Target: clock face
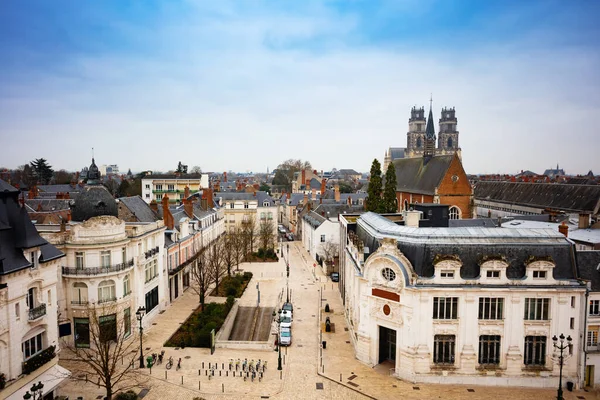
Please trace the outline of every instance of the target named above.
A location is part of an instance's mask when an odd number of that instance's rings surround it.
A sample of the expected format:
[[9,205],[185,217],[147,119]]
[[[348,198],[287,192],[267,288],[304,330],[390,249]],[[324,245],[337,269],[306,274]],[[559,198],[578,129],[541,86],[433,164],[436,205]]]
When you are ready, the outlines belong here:
[[459,179],[459,177],[457,175],[453,175],[451,178],[454,183],[456,183]]

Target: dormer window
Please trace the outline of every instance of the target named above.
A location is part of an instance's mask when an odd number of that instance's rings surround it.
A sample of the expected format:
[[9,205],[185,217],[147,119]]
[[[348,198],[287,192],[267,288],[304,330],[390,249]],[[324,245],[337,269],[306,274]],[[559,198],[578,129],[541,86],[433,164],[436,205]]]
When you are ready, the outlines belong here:
[[533,272],[533,278],[536,279],[546,279],[547,275],[547,273],[546,271],[536,270],[534,271]]
[[263,207],[268,207],[270,205],[268,200],[267,200],[263,202]]
[[229,208],[233,209],[234,207],[234,202],[230,202],[229,204]]
[[38,261],[37,251],[31,251],[30,254],[31,269],[35,269],[38,267],[39,259]]
[[488,270],[486,273],[486,277],[489,278],[500,278],[500,271],[494,270]]
[[249,203],[247,202],[244,203],[244,208],[247,209],[249,208]]

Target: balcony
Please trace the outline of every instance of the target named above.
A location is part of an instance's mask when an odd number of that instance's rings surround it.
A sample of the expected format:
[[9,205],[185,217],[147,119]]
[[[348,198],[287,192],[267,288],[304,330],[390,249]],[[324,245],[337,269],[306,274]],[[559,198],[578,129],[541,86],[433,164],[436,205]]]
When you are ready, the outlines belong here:
[[46,305],[47,304],[43,303],[38,306],[30,309],[29,310],[29,321],[34,321],[39,319],[46,315]]
[[114,302],[118,299],[115,297],[105,297],[107,298],[98,299],[97,303],[100,304]]
[[91,276],[111,273],[123,271],[129,269],[134,266],[134,260],[132,259],[124,263],[116,264],[111,266],[105,267],[76,268],[70,267],[62,267],[62,276]]
[[156,247],[149,250],[144,253],[146,259],[147,259],[159,253],[159,248],[157,245]]
[[30,358],[22,364],[22,374],[29,374],[42,366],[52,360],[55,356],[55,346],[51,346],[46,349],[42,351],[38,354]]
[[72,302],[71,300],[71,305],[78,306],[87,306],[89,303],[89,301],[85,300],[73,300]]

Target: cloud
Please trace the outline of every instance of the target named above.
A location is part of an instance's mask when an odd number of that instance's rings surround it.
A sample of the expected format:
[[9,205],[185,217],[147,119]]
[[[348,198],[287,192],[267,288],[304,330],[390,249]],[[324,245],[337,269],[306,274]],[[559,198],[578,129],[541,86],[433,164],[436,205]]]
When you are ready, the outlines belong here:
[[90,147],[95,147],[99,163],[118,163],[122,169],[172,170],[179,160],[208,170],[263,171],[288,158],[308,159],[316,169],[347,168],[368,171],[373,157],[382,158],[386,147],[405,145],[409,108],[425,105],[432,91],[436,119],[442,106],[456,106],[464,164],[468,173],[513,172],[522,169],[541,171],[559,161],[568,172],[581,173],[600,167],[594,153],[599,137],[588,127],[600,109],[598,90],[599,53],[580,46],[553,46],[544,41],[548,34],[536,29],[511,40],[453,46],[451,36],[436,46],[419,44],[418,37],[392,37],[378,43],[369,36],[361,9],[346,10],[338,4],[313,2],[293,10],[275,7],[269,2],[254,2],[251,7],[229,2],[185,2],[176,6],[164,6],[151,18],[140,21],[103,13],[100,23],[110,27],[113,40],[127,42],[128,52],[115,43],[115,51],[77,52],[61,55],[61,61],[47,70],[41,68],[13,71],[0,96],[0,138],[8,150],[0,163],[12,167],[43,155],[59,168],[78,169],[89,163]]

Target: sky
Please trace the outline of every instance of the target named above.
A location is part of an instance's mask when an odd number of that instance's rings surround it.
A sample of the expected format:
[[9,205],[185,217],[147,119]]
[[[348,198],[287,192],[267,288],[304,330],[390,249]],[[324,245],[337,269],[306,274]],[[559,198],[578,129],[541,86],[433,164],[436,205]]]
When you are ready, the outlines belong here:
[[56,169],[78,170],[90,163],[93,147],[97,165],[118,164],[120,169],[165,171],[175,169],[178,161],[210,171],[263,172],[290,158],[310,161],[316,170],[350,168],[367,172],[374,158],[382,160],[387,147],[405,147],[410,108],[428,106],[432,95],[434,117],[437,121],[442,107],[455,107],[464,166],[467,173],[514,173],[529,169],[539,173],[558,164],[569,174],[600,173],[598,116],[600,109],[600,2],[592,0],[547,1],[323,0],[281,1],[141,0],[3,0],[0,9],[0,167],[13,168],[43,156]]

